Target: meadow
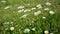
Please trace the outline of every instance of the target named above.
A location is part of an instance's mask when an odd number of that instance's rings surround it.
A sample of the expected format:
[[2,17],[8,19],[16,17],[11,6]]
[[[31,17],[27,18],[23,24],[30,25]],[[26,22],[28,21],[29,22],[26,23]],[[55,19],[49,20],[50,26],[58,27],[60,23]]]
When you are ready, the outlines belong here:
[[60,0],[0,0],[0,34],[60,34]]

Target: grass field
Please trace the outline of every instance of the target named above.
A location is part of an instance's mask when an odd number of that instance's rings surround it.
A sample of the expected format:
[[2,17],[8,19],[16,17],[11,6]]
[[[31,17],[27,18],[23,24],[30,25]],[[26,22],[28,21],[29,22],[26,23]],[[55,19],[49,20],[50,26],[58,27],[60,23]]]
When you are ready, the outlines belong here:
[[[60,0],[0,0],[0,34],[45,34],[44,31],[47,30],[48,32],[47,34],[60,34]],[[48,2],[48,4],[46,4]],[[39,7],[37,7],[39,5]],[[41,5],[41,6],[40,5]]]

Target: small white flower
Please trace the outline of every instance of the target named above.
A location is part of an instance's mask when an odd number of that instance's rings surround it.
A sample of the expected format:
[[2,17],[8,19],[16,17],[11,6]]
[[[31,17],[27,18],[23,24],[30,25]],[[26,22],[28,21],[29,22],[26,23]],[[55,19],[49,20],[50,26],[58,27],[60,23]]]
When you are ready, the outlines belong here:
[[21,9],[17,11],[19,12],[19,13],[24,11],[24,9]]
[[18,9],[23,9],[25,7],[23,6],[19,6]]
[[48,8],[43,9],[49,11],[49,8]]
[[46,19],[46,17],[41,17],[44,19]]
[[30,31],[30,29],[26,28],[25,30],[24,28],[24,33],[29,33]]
[[39,5],[35,6],[39,9],[42,8],[41,4],[37,4]]
[[11,32],[13,29],[14,31],[14,27],[10,27]]
[[32,11],[30,9],[25,9],[24,12]]
[[3,9],[9,9],[10,7],[11,6],[7,6]]
[[46,2],[45,4],[50,6],[52,4],[50,2]]
[[27,14],[25,14],[20,18],[26,18]]
[[49,11],[50,14],[55,14],[55,12],[53,11]]
[[52,34],[54,33],[49,33]]
[[9,24],[9,22],[4,22],[4,24]]
[[41,12],[42,11],[38,11],[34,13],[35,16],[39,15]]
[[39,4],[35,7],[40,7],[42,5],[40,4]]
[[5,3],[7,1],[3,0],[1,2]]
[[47,34],[50,32],[47,30],[45,30],[44,33]]
[[35,10],[36,8],[35,7],[30,10]]
[[32,28],[33,31],[37,30],[35,29],[37,28]]

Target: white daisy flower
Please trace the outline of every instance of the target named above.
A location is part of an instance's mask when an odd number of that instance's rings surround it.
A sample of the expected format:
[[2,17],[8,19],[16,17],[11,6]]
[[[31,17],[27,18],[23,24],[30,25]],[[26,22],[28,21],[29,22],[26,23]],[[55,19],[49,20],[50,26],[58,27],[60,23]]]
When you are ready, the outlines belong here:
[[37,28],[32,28],[33,31],[37,30],[35,29]]
[[54,33],[49,33],[52,34]]
[[7,1],[3,0],[1,2],[5,3]]
[[25,30],[24,28],[24,33],[29,33],[30,31],[30,29],[26,28]]
[[25,7],[23,6],[19,6],[18,9],[23,9]]
[[14,27],[10,27],[11,32],[13,29],[14,31]]
[[35,7],[30,10],[35,10],[36,8]]
[[41,4],[37,4],[39,5],[35,6],[39,9],[42,8]]
[[24,12],[32,11],[30,9],[25,9]]
[[48,8],[43,9],[49,11],[49,8]]
[[19,13],[24,11],[24,9],[21,9],[17,11],[19,12]]
[[4,24],[9,24],[11,22],[4,22]]
[[20,18],[26,18],[27,16],[27,14],[25,14]]
[[53,11],[49,11],[50,14],[55,14],[55,12]]
[[46,2],[45,4],[50,6],[52,4],[50,2]]
[[12,6],[7,6],[3,9],[8,9]]
[[40,7],[42,5],[40,4],[39,4],[35,7]]
[[45,30],[44,33],[47,34],[50,32],[47,30]]
[[41,17],[44,19],[46,19],[46,17]]
[[34,13],[35,16],[39,15],[41,12],[42,11],[38,11]]

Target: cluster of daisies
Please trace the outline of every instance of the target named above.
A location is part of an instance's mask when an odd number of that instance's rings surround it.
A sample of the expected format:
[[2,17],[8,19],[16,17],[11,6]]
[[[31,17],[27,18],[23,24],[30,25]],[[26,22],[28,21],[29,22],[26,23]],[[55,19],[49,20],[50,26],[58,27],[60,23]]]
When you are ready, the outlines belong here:
[[[25,12],[23,13],[34,11],[32,10],[40,9],[37,11],[36,11],[33,13],[35,17],[36,16],[40,15],[42,11],[40,11],[41,8],[42,10],[43,6],[41,4],[37,4],[36,7],[34,7],[30,9],[25,9],[25,6],[19,6],[17,7],[18,11],[16,12],[20,13]],[[24,33],[28,33],[32,30],[35,31],[36,31],[36,28],[32,28],[31,30],[29,28],[25,28],[27,29],[24,29]],[[45,8],[43,10],[48,11],[50,12],[48,13],[52,15],[56,13],[54,11],[49,9],[50,8]],[[25,14],[21,16],[21,18],[25,18],[30,14]],[[48,6],[50,6],[52,4],[49,2],[44,3]],[[7,6],[3,9],[7,9],[6,10],[10,8],[12,6]],[[49,31],[47,30],[44,31],[45,34],[49,34],[49,33]],[[15,28],[14,27],[10,27],[10,29],[12,32]],[[46,17],[41,17],[44,19],[46,19]],[[3,2],[7,2],[5,1],[0,1]],[[52,33],[50,33],[50,34],[54,34]],[[30,5],[29,3],[28,5]],[[7,22],[7,24],[8,24],[8,23]]]

